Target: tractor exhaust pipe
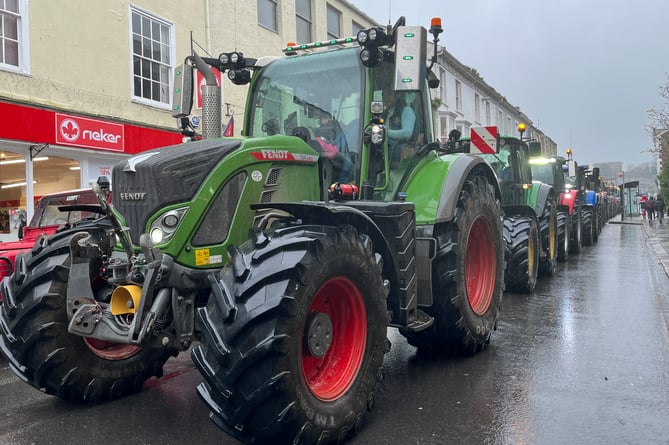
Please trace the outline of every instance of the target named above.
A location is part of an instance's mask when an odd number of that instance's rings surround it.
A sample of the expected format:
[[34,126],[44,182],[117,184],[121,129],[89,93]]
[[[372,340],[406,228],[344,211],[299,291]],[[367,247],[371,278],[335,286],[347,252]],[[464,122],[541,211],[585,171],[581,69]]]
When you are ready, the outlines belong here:
[[201,91],[202,95],[202,122],[203,126],[202,135],[204,139],[220,138],[222,134],[221,119],[221,89],[217,83],[216,78],[211,71],[211,66],[206,63],[197,53],[193,52],[192,58],[198,71],[204,76],[206,83],[202,87]]

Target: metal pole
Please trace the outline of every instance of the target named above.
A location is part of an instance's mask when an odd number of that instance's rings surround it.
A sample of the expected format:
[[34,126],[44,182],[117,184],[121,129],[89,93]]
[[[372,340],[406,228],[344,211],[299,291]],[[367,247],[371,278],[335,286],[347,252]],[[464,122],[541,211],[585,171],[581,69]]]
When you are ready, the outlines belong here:
[[[621,192],[622,200],[622,207],[623,211],[622,212],[621,221],[624,221],[625,217],[625,208],[626,210],[624,198],[625,192],[625,186],[624,169],[622,172],[622,194]],[[631,206],[630,208],[630,217],[631,215]],[[631,203],[631,197],[630,200],[630,205]]]

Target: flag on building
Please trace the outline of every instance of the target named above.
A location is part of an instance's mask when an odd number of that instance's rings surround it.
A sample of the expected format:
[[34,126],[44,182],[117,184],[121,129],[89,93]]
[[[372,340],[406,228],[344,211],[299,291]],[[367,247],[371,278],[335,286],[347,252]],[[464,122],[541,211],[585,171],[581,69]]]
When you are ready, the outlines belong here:
[[234,116],[231,116],[224,130],[223,135],[225,137],[232,137],[234,133]]

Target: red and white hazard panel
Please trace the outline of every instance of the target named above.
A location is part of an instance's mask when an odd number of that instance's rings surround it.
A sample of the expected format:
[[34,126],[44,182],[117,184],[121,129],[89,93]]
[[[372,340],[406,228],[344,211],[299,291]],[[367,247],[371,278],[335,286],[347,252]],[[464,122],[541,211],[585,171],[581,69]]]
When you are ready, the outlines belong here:
[[496,126],[484,126],[480,127],[471,127],[471,144],[470,153],[493,154],[497,153],[497,138],[498,134]]

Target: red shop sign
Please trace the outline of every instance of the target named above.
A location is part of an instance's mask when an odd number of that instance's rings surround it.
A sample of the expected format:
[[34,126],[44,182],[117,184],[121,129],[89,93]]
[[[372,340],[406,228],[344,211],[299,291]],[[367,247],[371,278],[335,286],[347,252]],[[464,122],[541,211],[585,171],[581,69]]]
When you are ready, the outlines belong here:
[[124,126],[121,124],[117,124],[104,121],[56,113],[56,144],[75,146],[124,152]]

